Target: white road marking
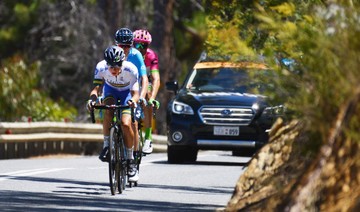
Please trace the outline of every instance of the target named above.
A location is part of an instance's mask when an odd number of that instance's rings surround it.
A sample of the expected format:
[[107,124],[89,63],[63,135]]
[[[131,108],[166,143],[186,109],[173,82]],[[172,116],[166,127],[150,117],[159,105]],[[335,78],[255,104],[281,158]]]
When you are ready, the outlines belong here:
[[97,167],[89,167],[88,169],[92,170],[99,169],[107,169],[108,167],[107,165],[106,167],[102,166],[101,167],[99,166]]
[[44,170],[47,168],[41,168],[39,169],[35,169],[25,170],[13,171],[15,172],[1,173],[0,175],[16,175],[16,174],[29,172],[38,171]]
[[61,171],[66,170],[75,169],[73,168],[50,168],[52,169],[46,168],[41,168],[41,169],[23,170],[13,172],[3,173],[0,174],[0,181],[4,181],[15,177],[20,177],[36,175],[45,173]]

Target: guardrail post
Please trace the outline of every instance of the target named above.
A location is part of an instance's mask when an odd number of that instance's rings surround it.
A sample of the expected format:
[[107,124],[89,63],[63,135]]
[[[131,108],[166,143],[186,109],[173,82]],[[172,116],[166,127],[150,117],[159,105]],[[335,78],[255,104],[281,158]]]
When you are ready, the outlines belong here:
[[6,159],[6,157],[4,156],[6,156],[5,153],[6,155],[5,145],[7,145],[3,142],[0,142],[0,159]]
[[15,155],[15,143],[7,143],[6,148],[7,151],[6,158],[16,158]]
[[26,154],[25,143],[17,143],[17,154],[16,154],[18,158],[24,157]]
[[85,155],[95,155],[99,154],[102,149],[102,142],[82,142],[82,146],[84,154]]

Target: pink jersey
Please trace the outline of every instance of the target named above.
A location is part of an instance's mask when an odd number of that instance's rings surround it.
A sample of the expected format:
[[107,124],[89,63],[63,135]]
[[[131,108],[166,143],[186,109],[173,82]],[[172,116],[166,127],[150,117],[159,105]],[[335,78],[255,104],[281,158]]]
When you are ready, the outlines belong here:
[[152,49],[148,48],[146,53],[144,61],[146,66],[148,76],[150,73],[151,75],[151,71],[155,70],[159,70],[158,63],[158,57],[157,55]]

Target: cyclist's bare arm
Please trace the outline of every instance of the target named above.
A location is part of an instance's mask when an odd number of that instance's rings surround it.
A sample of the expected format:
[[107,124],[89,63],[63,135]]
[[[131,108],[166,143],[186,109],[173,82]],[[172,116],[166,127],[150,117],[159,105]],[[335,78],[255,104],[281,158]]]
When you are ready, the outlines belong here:
[[94,101],[96,101],[100,90],[100,86],[98,84],[97,87],[96,85],[90,93],[90,99]]
[[150,99],[156,99],[157,94],[160,86],[160,75],[158,71],[153,71],[151,72],[152,82],[152,89],[151,94],[149,98]]
[[[134,104],[139,101],[140,95],[139,96],[139,91],[133,90],[131,90],[131,94],[132,98],[131,99]],[[133,105],[129,105],[132,107],[133,107]]]
[[139,98],[145,98],[146,94],[147,94],[148,82],[148,77],[145,75],[142,76],[141,85],[141,90],[139,96]]

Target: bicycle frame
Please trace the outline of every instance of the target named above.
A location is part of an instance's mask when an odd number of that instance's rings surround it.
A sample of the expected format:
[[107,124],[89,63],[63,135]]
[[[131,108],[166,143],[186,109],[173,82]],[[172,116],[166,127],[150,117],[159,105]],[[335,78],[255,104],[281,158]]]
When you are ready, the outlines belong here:
[[[138,128],[137,126],[138,131],[139,139],[138,147],[139,153],[136,159],[137,167],[137,169],[140,173],[140,167],[141,161],[143,156],[146,156],[146,154],[142,152],[142,148],[144,144],[145,140],[143,133],[143,128],[142,130],[143,124],[143,118],[140,118],[137,122]],[[153,108],[152,116],[155,118],[156,113],[155,113],[157,109],[156,108],[154,105]],[[134,182],[134,186],[136,186],[138,185],[137,182]],[[143,107],[149,107],[149,105],[145,106]],[[130,183],[130,188],[132,185],[130,181]]]
[[[110,188],[112,195],[115,195],[117,189],[118,193],[122,193],[125,188],[126,182],[127,170],[127,166],[126,153],[122,130],[121,125],[121,114],[122,110],[131,108],[131,118],[134,123],[134,116],[133,109],[126,105],[94,105],[93,108],[96,109],[114,110],[114,115],[110,127],[109,155],[109,176]],[[95,123],[95,119],[94,110],[92,110],[90,114],[93,123]]]

